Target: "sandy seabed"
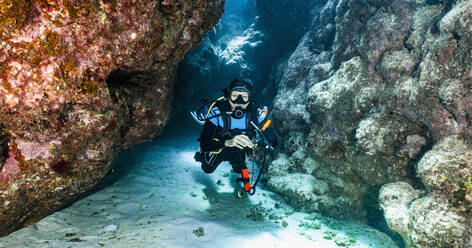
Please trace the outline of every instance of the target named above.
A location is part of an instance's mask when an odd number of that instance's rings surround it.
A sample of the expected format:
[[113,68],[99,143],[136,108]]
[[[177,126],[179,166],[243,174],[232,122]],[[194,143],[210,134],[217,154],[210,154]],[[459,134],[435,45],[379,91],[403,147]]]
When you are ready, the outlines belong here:
[[235,180],[239,175],[231,172],[231,166],[225,162],[212,175],[205,174],[193,157],[198,145],[193,136],[183,138],[161,137],[147,143],[141,144],[121,153],[117,158],[112,172],[96,190],[62,210],[54,213],[34,224],[28,226],[0,239],[0,248],[25,247],[184,247],[224,248],[241,247],[247,248],[284,247],[318,247],[322,248],[337,247],[354,247],[399,248],[396,244],[386,235],[366,225],[352,222],[338,221],[316,214],[308,214],[296,211],[285,203],[282,197],[270,191],[264,184],[260,184],[255,195],[242,199],[236,198],[234,192]]

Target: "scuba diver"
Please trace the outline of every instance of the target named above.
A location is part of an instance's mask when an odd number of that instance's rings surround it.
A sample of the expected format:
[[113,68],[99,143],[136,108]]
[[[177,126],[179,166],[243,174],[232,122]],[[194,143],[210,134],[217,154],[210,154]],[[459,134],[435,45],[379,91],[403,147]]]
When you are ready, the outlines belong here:
[[[251,186],[248,169],[246,165],[246,159],[247,155],[251,156],[255,158],[256,149],[265,149],[273,152],[273,147],[277,145],[277,137],[274,130],[270,127],[271,121],[268,117],[268,111],[267,107],[256,109],[252,89],[252,83],[248,79],[234,78],[227,89],[223,89],[224,96],[211,103],[207,101],[205,103],[198,112],[194,111],[191,112],[192,117],[198,122],[204,126],[199,139],[201,150],[195,154],[195,160],[201,163],[202,170],[206,173],[213,173],[222,161],[227,161],[232,165],[233,171],[242,175],[236,181],[243,184],[236,194],[240,198],[244,198],[248,191],[251,195],[255,193],[255,188],[260,177],[262,169],[259,173],[255,184]],[[265,153],[264,155],[264,165],[265,163]]]

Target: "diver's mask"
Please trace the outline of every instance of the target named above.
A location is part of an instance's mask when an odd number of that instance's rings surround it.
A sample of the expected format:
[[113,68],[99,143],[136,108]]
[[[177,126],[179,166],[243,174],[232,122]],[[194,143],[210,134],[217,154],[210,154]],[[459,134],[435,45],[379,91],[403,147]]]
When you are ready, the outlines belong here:
[[[231,91],[230,100],[233,104],[245,105],[249,103],[249,92],[243,88],[242,90],[237,90],[239,89],[233,90]],[[232,114],[233,118],[239,119],[243,118],[246,109],[240,106],[236,106],[235,109]]]
[[247,104],[249,101],[249,92],[245,91],[234,90],[232,91],[231,92],[230,99],[232,103],[237,104]]

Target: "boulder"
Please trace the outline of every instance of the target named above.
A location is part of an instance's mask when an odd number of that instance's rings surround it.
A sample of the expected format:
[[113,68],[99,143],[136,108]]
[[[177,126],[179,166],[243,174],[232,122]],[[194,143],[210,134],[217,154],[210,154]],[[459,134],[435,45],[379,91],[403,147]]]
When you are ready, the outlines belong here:
[[215,25],[223,12],[224,0],[197,1],[163,0],[147,0],[127,1],[5,1],[0,3],[1,14],[0,21],[0,123],[2,128],[0,138],[0,219],[0,235],[4,235],[24,225],[44,217],[92,187],[110,170],[111,162],[120,150],[149,139],[161,132],[171,113],[170,102],[172,96],[175,66],[183,57],[185,53],[199,43],[205,33]]
[[412,188],[407,182],[396,182],[384,185],[381,190],[380,195],[380,206],[384,212],[385,218],[389,227],[400,234],[408,248],[445,247],[453,247],[464,248],[471,247],[470,218],[448,202],[444,197],[435,194],[419,197],[421,192]]

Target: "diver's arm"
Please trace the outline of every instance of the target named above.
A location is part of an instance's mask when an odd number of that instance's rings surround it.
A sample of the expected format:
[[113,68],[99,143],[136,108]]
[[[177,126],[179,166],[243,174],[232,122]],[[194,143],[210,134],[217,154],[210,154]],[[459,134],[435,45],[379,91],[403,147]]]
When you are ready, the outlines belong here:
[[271,121],[269,117],[268,107],[264,106],[261,108],[259,108],[258,117],[258,123],[264,135],[267,139],[268,142],[274,147],[278,145],[278,140],[277,135],[274,128],[271,125]]
[[203,152],[206,152],[215,151],[225,147],[225,141],[223,140],[218,140],[218,137],[216,137],[216,133],[219,131],[218,128],[222,129],[220,128],[222,127],[217,126],[212,123],[208,121],[206,121],[202,132],[200,136],[200,147]]

